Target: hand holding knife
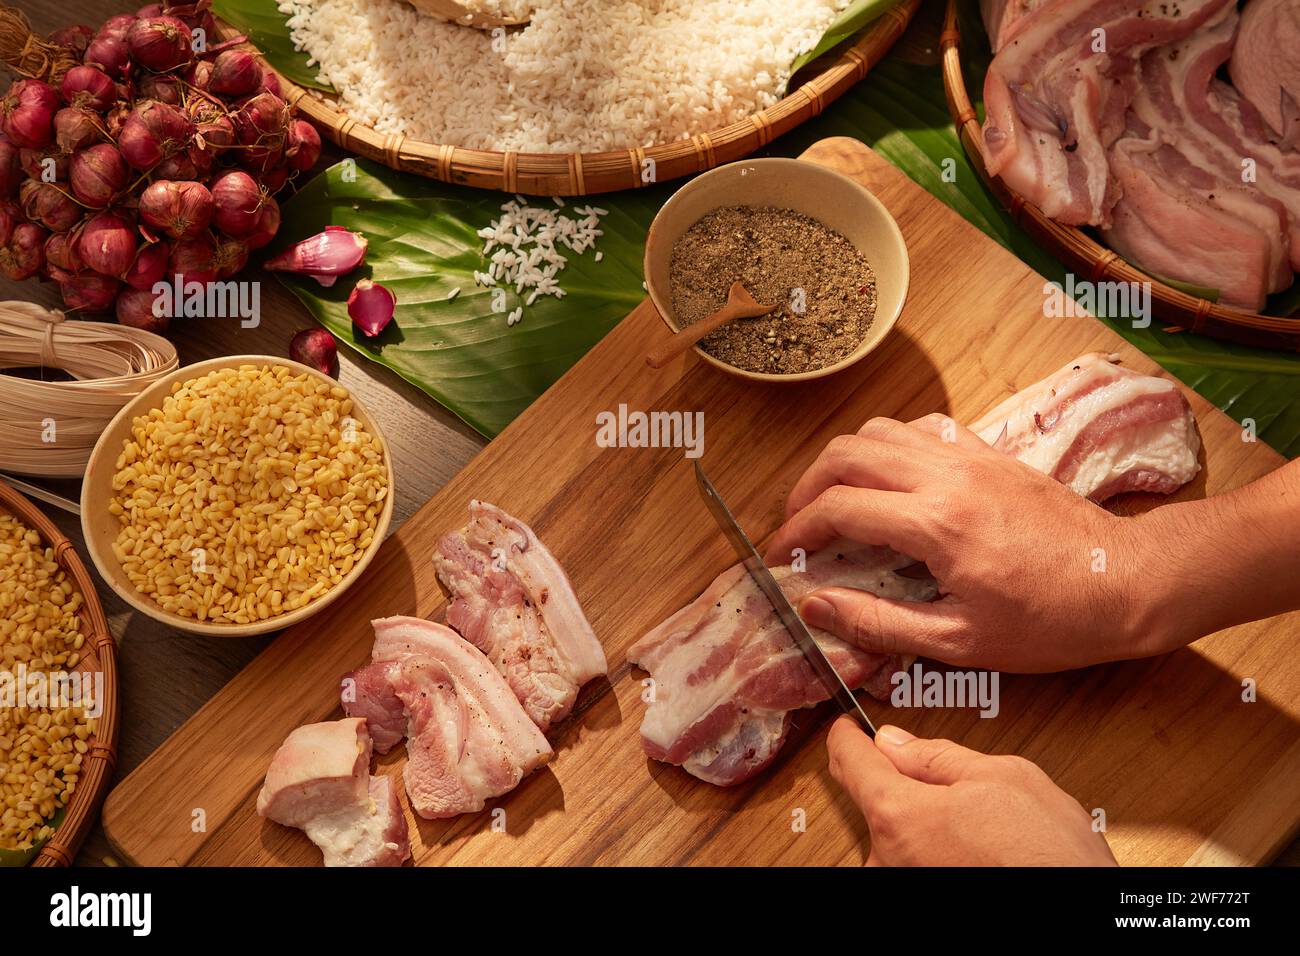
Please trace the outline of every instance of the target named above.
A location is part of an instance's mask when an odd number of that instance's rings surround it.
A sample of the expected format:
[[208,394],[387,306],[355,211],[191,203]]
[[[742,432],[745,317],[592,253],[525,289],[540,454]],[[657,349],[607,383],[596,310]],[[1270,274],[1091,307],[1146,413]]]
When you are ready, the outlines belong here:
[[774,609],[778,617],[823,684],[844,713],[855,719],[868,736],[874,738],[875,727],[788,600],[762,559],[705,473],[700,463],[695,461],[695,473],[699,491],[710,513],[729,541],[747,572]]

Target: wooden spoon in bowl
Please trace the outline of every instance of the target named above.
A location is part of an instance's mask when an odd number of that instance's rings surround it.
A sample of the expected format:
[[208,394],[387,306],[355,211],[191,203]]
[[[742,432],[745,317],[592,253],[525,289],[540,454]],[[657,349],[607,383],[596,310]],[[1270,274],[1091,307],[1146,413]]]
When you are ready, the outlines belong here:
[[488,13],[471,11],[459,0],[407,0],[421,13],[456,24],[489,31],[498,27],[515,27],[527,25],[530,21],[531,14],[518,18],[496,16]]
[[707,317],[675,333],[669,341],[650,353],[646,360],[650,368],[661,368],[712,332],[724,325],[739,318],[752,318],[771,313],[777,305],[765,305],[755,301],[739,280],[730,285],[726,304]]

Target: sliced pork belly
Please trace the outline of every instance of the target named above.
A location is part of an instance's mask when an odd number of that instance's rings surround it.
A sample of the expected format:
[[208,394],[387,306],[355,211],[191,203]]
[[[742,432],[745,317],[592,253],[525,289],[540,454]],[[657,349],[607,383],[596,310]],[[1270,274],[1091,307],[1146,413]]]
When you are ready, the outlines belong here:
[[1013,395],[970,426],[974,432],[994,447],[1069,486],[1080,495],[1099,502],[1130,490],[1169,494],[1191,480],[1199,470],[1198,457],[1200,442],[1191,408],[1174,382],[1126,369],[1101,353],[1088,353],[1043,380]]
[[350,717],[342,720],[306,725],[291,732],[273,758],[257,801],[258,814],[284,825],[299,828],[322,849],[326,866],[398,866],[411,856],[406,820],[388,779],[369,776],[371,742],[364,719]]
[[[829,696],[743,567],[736,565],[721,573],[701,596],[640,639],[629,651],[629,660],[651,673],[654,695],[641,724],[642,746],[649,757],[678,765],[704,781],[723,786],[744,782],[770,764],[785,741],[793,711],[818,704]],[[1103,356],[1091,353],[999,404],[973,426],[980,437],[1097,501],[1128,490],[1172,491],[1196,474],[1199,442],[1187,402],[1171,382],[1122,369]],[[771,570],[793,604],[809,591],[824,586],[850,587],[898,600],[929,601],[938,593],[934,580],[898,574],[915,562],[889,549],[841,543],[810,556],[803,573],[782,566]],[[910,659],[868,653],[816,629],[812,632],[847,685],[886,699],[894,672],[910,666]]]
[[451,595],[446,621],[492,660],[536,725],[544,731],[569,714],[582,684],[607,672],[607,660],[562,567],[527,525],[489,503],[472,500],[468,526],[443,537],[433,557],[438,576]]
[[1230,70],[1233,83],[1238,91],[1249,100],[1278,137],[1294,143],[1300,121],[1300,5],[1294,0],[1249,0],[1244,9],[1235,49],[1232,56]]
[[[1172,185],[1184,184],[1213,199],[1225,212],[1237,214],[1258,226],[1278,217],[1283,224],[1279,235],[1268,235],[1286,266],[1275,262],[1270,281],[1273,290],[1287,287],[1292,280],[1291,267],[1300,267],[1300,156],[1291,161],[1273,144],[1266,141],[1263,121],[1247,103],[1243,110],[1234,92],[1214,76],[1232,52],[1238,19],[1235,9],[1230,7],[1219,21],[1181,41],[1149,52],[1141,60],[1129,125],[1141,138],[1157,137],[1160,144],[1178,154],[1186,170]],[[1166,217],[1148,209],[1142,217],[1154,228],[1171,218],[1169,246],[1179,246],[1178,216]],[[1187,270],[1162,275],[1204,284],[1210,284]],[[1267,207],[1265,211],[1234,212],[1249,202]],[[1248,177],[1242,160],[1252,159],[1255,167]]]
[[1123,190],[1123,199],[1112,209],[1112,222],[1102,235],[1114,250],[1156,276],[1187,281],[1217,289],[1221,303],[1253,310],[1261,308],[1270,292],[1283,287],[1289,273],[1284,242],[1287,222],[1285,210],[1242,188],[1231,187],[1189,165],[1184,157],[1154,134],[1150,139],[1126,138],[1115,144],[1110,165]]
[[[788,732],[790,712],[819,703],[829,696],[767,601],[739,564],[720,574],[702,595],[637,642],[629,651],[629,660],[653,674],[655,699],[647,709],[641,728],[643,748],[654,759],[679,764],[698,778],[719,785],[737,784],[759,772],[775,758]],[[792,603],[817,587],[835,586],[860,588],[901,600],[928,601],[936,595],[933,581],[901,577],[894,572],[914,562],[888,549],[849,545],[812,555],[803,573],[794,573],[788,566],[771,569]],[[898,658],[865,652],[815,628],[813,635],[849,687],[867,687],[876,697],[888,696],[890,675],[907,664]]]
[[1007,35],[986,76],[983,148],[987,170],[1056,220],[1073,225],[1106,225],[1119,192],[1109,170],[1107,151],[1124,129],[1124,115],[1134,90],[1137,59],[1149,49],[1184,38],[1226,10],[1233,0],[1182,0],[1178,4],[1159,0],[1054,0],[1020,20]]
[[548,762],[553,752],[548,742],[520,705],[509,686],[483,653],[446,627],[417,618],[395,617],[373,621],[376,636],[371,663],[354,672],[357,687],[368,689],[343,705],[348,713],[365,717],[389,737],[407,737],[407,763],[402,774],[414,812],[426,818],[442,818],[481,810],[487,800],[513,790],[524,776]]

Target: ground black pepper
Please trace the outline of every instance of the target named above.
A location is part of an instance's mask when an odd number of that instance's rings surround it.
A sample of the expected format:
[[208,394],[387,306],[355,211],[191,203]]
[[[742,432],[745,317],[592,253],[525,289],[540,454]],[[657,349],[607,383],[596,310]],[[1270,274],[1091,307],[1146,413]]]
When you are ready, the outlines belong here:
[[796,373],[824,368],[850,355],[862,341],[874,317],[876,306],[876,278],[865,258],[844,236],[811,218],[788,208],[736,206],[713,211],[696,222],[675,244],[670,267],[670,286],[674,315],[683,327],[705,318],[725,303],[730,285],[739,279],[758,302],[778,305],[772,313],[757,318],[736,320],[705,337],[699,345],[709,354],[740,369],[757,372]]

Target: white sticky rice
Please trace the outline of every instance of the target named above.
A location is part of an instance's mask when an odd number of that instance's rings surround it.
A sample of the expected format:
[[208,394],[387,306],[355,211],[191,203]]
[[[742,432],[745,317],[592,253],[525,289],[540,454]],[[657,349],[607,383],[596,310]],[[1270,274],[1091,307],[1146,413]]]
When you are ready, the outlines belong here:
[[[533,16],[528,27],[494,34],[425,17],[400,0],[277,0],[299,48],[307,51],[322,80],[339,92],[343,108],[358,122],[384,133],[403,133],[415,139],[482,149],[534,151],[601,151],[669,142],[732,123],[776,103],[784,94],[795,57],[814,46],[848,0],[532,0]],[[481,6],[494,0],[471,0]]]

